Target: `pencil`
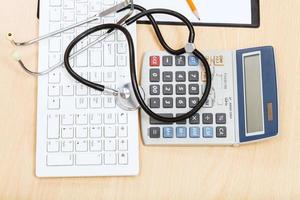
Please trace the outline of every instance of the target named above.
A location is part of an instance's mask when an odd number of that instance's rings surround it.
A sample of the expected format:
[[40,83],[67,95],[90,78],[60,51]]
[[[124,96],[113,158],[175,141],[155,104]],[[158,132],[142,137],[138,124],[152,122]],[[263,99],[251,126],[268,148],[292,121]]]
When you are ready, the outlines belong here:
[[194,0],[186,0],[190,8],[196,17],[200,20],[200,16],[198,11],[193,1]]

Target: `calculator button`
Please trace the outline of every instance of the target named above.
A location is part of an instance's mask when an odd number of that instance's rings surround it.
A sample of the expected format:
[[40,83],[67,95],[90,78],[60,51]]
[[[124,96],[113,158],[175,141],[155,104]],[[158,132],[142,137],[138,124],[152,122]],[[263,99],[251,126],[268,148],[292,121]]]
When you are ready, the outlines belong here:
[[200,138],[200,128],[198,127],[190,127],[189,130],[189,137],[192,138]]
[[199,64],[199,59],[197,57],[193,56],[189,56],[188,59],[188,65],[191,66],[198,66]]
[[212,138],[213,136],[213,128],[211,127],[203,127],[203,137],[206,138]]
[[150,82],[159,82],[160,80],[160,70],[158,69],[150,69]]
[[178,66],[185,66],[186,64],[186,60],[185,56],[175,56],[175,65]]
[[160,85],[150,85],[150,95],[159,95],[160,93]]
[[163,72],[163,82],[172,82],[173,80],[173,73],[171,72]]
[[[175,122],[178,124],[186,124],[186,119],[181,121]],[[183,113],[179,113],[175,115],[177,116],[176,117],[183,115]]]
[[226,114],[224,113],[217,113],[216,116],[216,123],[219,124],[226,124]]
[[176,84],[176,94],[179,95],[185,95],[186,93],[186,85],[182,84],[178,84],[177,86]]
[[199,93],[199,85],[197,84],[190,84],[189,87],[189,94],[192,95],[198,95]]
[[200,115],[197,113],[193,115],[189,118],[189,123],[192,124],[200,124]]
[[190,82],[198,82],[199,80],[199,72],[197,71],[190,71],[188,74],[188,78]]
[[160,66],[160,57],[158,56],[150,56],[150,65],[151,67]]
[[162,60],[163,64],[163,66],[172,66],[173,64],[173,57],[171,56],[163,56],[162,58],[163,62]]
[[150,108],[160,108],[160,99],[158,98],[150,98]]
[[225,127],[216,127],[216,137],[219,138],[225,138],[227,135],[227,128]]
[[[163,124],[161,125],[166,124],[171,124],[173,123],[167,122],[165,122],[159,121],[153,118],[150,118],[150,124]],[[173,114],[169,113],[165,114],[158,114],[161,116],[169,118],[173,117]]]
[[186,98],[181,97],[177,97],[179,98],[176,98],[176,108],[186,108]]
[[166,95],[172,95],[173,93],[173,85],[169,84],[164,84],[163,87],[163,94]]
[[173,98],[163,98],[163,108],[173,108]]
[[175,78],[177,82],[185,82],[186,80],[186,72],[182,71],[179,71],[175,73],[175,77],[177,78]]
[[205,124],[213,124],[213,114],[209,113],[203,113],[202,116],[202,123]]
[[164,128],[163,129],[163,137],[166,138],[173,138],[173,128],[171,127],[166,127]]
[[177,127],[176,130],[176,137],[179,138],[186,138],[187,136],[187,128],[185,127]]
[[158,127],[151,127],[149,130],[149,137],[152,138],[160,138],[160,128]]
[[189,100],[189,106],[190,108],[194,108],[198,103],[199,102],[199,98],[197,97],[190,97]]

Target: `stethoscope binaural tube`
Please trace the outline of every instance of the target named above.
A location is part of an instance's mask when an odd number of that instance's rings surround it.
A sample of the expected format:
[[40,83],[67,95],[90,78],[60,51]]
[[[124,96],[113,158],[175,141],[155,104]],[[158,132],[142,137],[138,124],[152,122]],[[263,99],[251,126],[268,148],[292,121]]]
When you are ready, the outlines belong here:
[[[72,77],[81,83],[87,86],[100,91],[104,91],[106,90],[105,86],[97,83],[94,83],[81,77],[74,71],[70,65],[69,58],[71,52],[77,43],[89,35],[95,32],[100,31],[106,29],[115,29],[121,31],[125,36],[128,43],[129,55],[130,72],[132,88],[135,95],[135,97],[141,108],[145,112],[151,117],[157,120],[165,122],[176,122],[184,120],[192,116],[198,112],[202,107],[208,98],[211,87],[211,74],[209,65],[205,58],[198,50],[194,48],[193,44],[195,35],[194,29],[192,25],[187,18],[177,12],[165,9],[150,9],[142,12],[132,17],[125,22],[127,26],[144,16],[148,16],[154,14],[168,14],[176,17],[183,21],[188,27],[190,32],[189,36],[188,45],[184,48],[174,50],[165,43],[157,25],[152,24],[163,46],[169,53],[177,55],[182,54],[187,52],[192,53],[201,61],[204,67],[206,74],[206,84],[205,89],[203,95],[197,105],[188,112],[182,115],[175,117],[170,118],[161,116],[155,113],[149,108],[145,102],[140,90],[137,80],[135,65],[135,58],[134,45],[133,40],[128,30],[124,27],[120,25],[116,24],[107,24],[99,25],[87,30],[79,35],[70,43],[65,52],[64,57],[64,61],[65,67]],[[115,95],[117,96],[118,91],[115,91]]]

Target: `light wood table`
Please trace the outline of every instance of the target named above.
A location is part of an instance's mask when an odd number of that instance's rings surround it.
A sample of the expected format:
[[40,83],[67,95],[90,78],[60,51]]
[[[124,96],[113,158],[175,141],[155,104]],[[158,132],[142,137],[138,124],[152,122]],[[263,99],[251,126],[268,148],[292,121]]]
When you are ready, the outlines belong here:
[[[4,36],[7,31],[14,32],[21,41],[38,34],[38,23],[36,19],[36,0],[14,0],[6,1],[2,0],[0,18],[0,130],[0,199],[108,199],[216,199],[300,199],[300,87],[300,35],[300,16],[299,12],[300,0],[277,0],[267,1],[261,0],[261,27],[257,29],[196,27],[197,37],[197,46],[202,49],[235,49],[263,45],[272,45],[276,48],[280,102],[280,136],[272,140],[260,143],[247,145],[235,148],[231,147],[145,147],[140,141],[140,175],[135,177],[87,178],[35,178],[35,141],[37,81],[23,72],[9,56],[12,50],[11,45],[5,40]],[[146,25],[138,25],[138,62],[141,63],[143,53],[148,50],[161,49],[151,27]],[[186,41],[182,34],[187,34],[183,27],[163,26],[163,30],[168,41],[177,47],[184,45]],[[37,66],[37,48],[32,48],[26,52],[25,56],[30,65]]]

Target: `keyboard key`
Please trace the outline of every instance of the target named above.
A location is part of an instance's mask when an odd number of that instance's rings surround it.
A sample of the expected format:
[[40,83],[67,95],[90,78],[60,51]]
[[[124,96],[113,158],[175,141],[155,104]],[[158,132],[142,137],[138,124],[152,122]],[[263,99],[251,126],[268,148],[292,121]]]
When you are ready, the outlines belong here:
[[90,143],[90,151],[95,152],[103,151],[102,150],[102,141],[100,140],[91,140]]
[[160,108],[160,99],[158,98],[151,98],[149,99],[150,103],[150,108]]
[[164,127],[163,130],[163,137],[166,138],[173,138],[173,128],[171,127]]
[[48,154],[46,159],[47,161],[47,165],[50,166],[72,166],[73,164],[73,155],[71,154],[54,153],[53,153],[49,154]]
[[173,57],[171,56],[163,56],[162,58],[163,66],[172,66],[173,64]]
[[[86,20],[86,16],[88,13],[88,5],[86,4],[78,4],[76,12],[77,15],[86,15],[84,16],[85,18]],[[79,20],[82,21],[84,20]]]
[[[88,65],[88,52],[87,50],[81,53],[77,56],[76,56],[75,60],[76,58],[76,66],[79,67],[87,67]],[[76,48],[80,49],[83,47],[78,47]],[[81,45],[84,46],[86,45]]]
[[121,137],[127,137],[128,135],[128,130],[127,126],[120,126],[119,129],[118,136]]
[[97,83],[100,83],[102,80],[102,72],[91,72],[90,75],[90,81]]
[[80,127],[76,127],[76,138],[87,138],[88,136],[88,127],[82,126],[78,126]]
[[203,113],[202,116],[202,123],[205,124],[213,124],[213,114],[209,113]]
[[50,72],[48,76],[48,82],[51,83],[55,84],[60,83],[60,74],[58,72],[52,71],[54,72]]
[[51,110],[56,110],[60,109],[60,98],[49,98],[48,101],[48,109]]
[[175,56],[175,65],[178,66],[185,66],[186,64],[186,60],[185,56]]
[[173,80],[173,73],[171,72],[163,72],[163,82],[172,82]]
[[103,50],[104,66],[107,67],[114,67],[115,65],[115,45],[111,43],[105,42],[103,44]]
[[101,67],[102,65],[102,54],[101,50],[97,49],[98,50],[90,50],[89,58],[90,62],[90,66],[93,67]]
[[102,163],[102,155],[100,154],[93,154],[89,153],[85,153],[83,154],[76,154],[76,165],[101,165]]
[[195,114],[189,118],[189,123],[192,124],[200,124],[200,117],[199,113],[197,113]]
[[103,77],[104,81],[105,82],[115,82],[116,80],[116,72],[110,71],[106,72],[104,72],[104,79]]
[[69,139],[74,137],[74,131],[73,127],[68,127],[70,128],[62,128],[61,131],[61,137],[65,139]]
[[76,120],[76,124],[79,125],[86,125],[88,122],[88,118],[87,114],[78,114],[75,116]]
[[118,116],[118,120],[119,124],[127,124],[128,122],[128,114],[126,113],[119,113]]
[[61,149],[62,147],[62,152],[73,152],[74,150],[74,144],[72,140],[64,140],[66,141],[62,141],[61,147],[62,145]]
[[59,64],[61,61],[61,55],[57,53],[50,53],[49,56],[49,66],[53,66]]
[[105,113],[104,116],[104,123],[107,124],[115,124],[116,122],[116,117],[115,113]]
[[98,138],[102,137],[102,128],[99,126],[92,126],[90,129],[90,138]]
[[[176,124],[186,124],[186,119],[181,121],[176,122]],[[182,113],[178,113],[177,115],[176,113],[176,117],[183,115]]]
[[119,164],[122,165],[127,165],[128,163],[128,154],[126,153],[120,153],[119,156]]
[[199,93],[199,85],[197,84],[190,84],[189,87],[189,94],[192,95],[198,95]]
[[206,138],[213,138],[213,128],[211,127],[203,127],[203,137]]
[[[171,124],[173,123],[159,121],[155,119],[150,117],[150,124]],[[173,114],[158,114],[161,116],[171,118],[169,117],[173,117]]]
[[109,153],[105,153],[104,158],[104,164],[107,165],[115,165],[116,163],[117,157],[115,153],[113,152],[107,152]]
[[216,116],[216,123],[219,124],[226,124],[226,114],[224,113],[217,113]]
[[75,148],[77,152],[86,152],[88,149],[88,144],[87,140],[77,140],[76,143]]
[[47,142],[47,152],[59,152],[59,141],[53,140],[51,140]]
[[177,127],[176,130],[176,137],[179,138],[186,138],[187,136],[187,128],[185,127]]
[[76,95],[79,96],[86,96],[88,94],[88,90],[87,86],[83,85],[84,84],[80,84],[76,86]]
[[105,126],[104,129],[104,134],[105,138],[115,138],[116,136],[116,127],[114,126]]
[[173,108],[173,98],[163,98],[163,108]]
[[61,0],[50,0],[50,6],[61,6]]
[[60,94],[60,90],[59,86],[55,85],[49,85],[48,88],[48,96],[59,96]]
[[101,97],[92,97],[90,100],[90,108],[101,108],[102,106],[102,104]]
[[158,56],[150,56],[150,63],[149,63],[151,67],[161,66],[160,65],[160,57]]
[[186,98],[182,97],[177,97],[176,100],[176,108],[186,108]]
[[150,95],[160,95],[160,85],[150,85]]
[[116,143],[114,139],[107,139],[109,140],[105,140],[104,143],[104,150],[107,151],[115,151],[116,149]]
[[185,82],[186,80],[186,72],[182,71],[179,71],[175,73],[175,76],[176,82]]
[[198,127],[190,127],[189,130],[189,137],[192,138],[200,138],[200,128]]
[[224,127],[216,127],[216,137],[219,138],[226,138],[227,134],[227,128],[223,126]]
[[60,52],[61,50],[61,39],[57,37],[53,37],[49,39],[49,51],[52,52]]
[[69,11],[65,10],[63,13],[63,20],[67,22],[71,22],[75,21],[75,12],[73,11]]
[[173,85],[171,84],[164,84],[163,87],[163,95],[173,95]]
[[116,106],[115,98],[110,96],[106,96],[103,98],[104,102],[103,104],[104,108],[115,108]]
[[84,97],[79,97],[81,98],[76,98],[76,108],[79,109],[87,109],[88,107],[88,99]]
[[186,93],[186,85],[182,84],[178,84],[177,86],[176,84],[176,94],[179,95],[185,95]]
[[97,113],[93,114],[90,114],[90,124],[94,125],[98,125],[102,123],[102,119],[101,115],[102,117],[101,113]]
[[151,127],[149,130],[149,137],[152,138],[160,138],[160,128],[158,127]]
[[127,56],[125,55],[118,55],[117,58],[117,62],[118,66],[125,67],[123,66],[127,66]]
[[59,138],[60,130],[59,131],[60,123],[60,119],[59,115],[55,115],[51,114],[49,116],[48,114],[47,127],[47,135],[48,139],[57,139]]
[[71,114],[63,114],[62,116],[61,114],[61,119],[62,125],[72,125],[74,122],[74,116]]
[[63,8],[66,9],[74,9],[75,7],[75,1],[73,0],[63,0]]
[[194,108],[199,102],[199,98],[197,97],[190,97],[189,100],[189,106],[190,108]]
[[57,21],[57,22],[61,21],[61,9],[58,7],[52,7],[54,8],[50,8],[50,21],[54,22]]
[[63,97],[64,96],[73,96],[74,94],[74,92],[73,85],[63,85],[62,90]]
[[126,139],[123,139],[119,140],[119,141],[118,145],[119,143],[118,147],[119,151],[127,151],[128,149],[128,140]]
[[160,70],[158,69],[150,69],[150,82],[159,82],[160,80]]
[[188,59],[188,65],[191,66],[198,66],[199,64],[199,59],[197,57],[193,56],[189,56]]
[[120,54],[125,54],[127,51],[127,44],[125,43],[119,43],[117,44],[118,46],[117,52]]
[[190,71],[188,74],[188,78],[190,82],[199,82],[199,72],[197,71]]
[[98,10],[98,13],[101,9],[101,2],[98,0],[91,0],[87,1],[89,2],[89,11],[93,12],[97,12]]

